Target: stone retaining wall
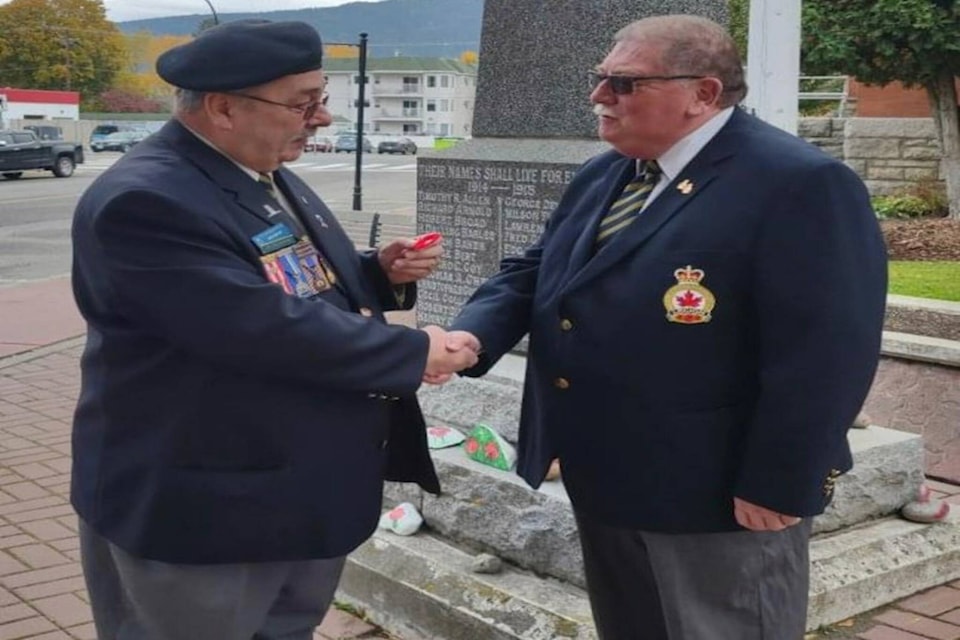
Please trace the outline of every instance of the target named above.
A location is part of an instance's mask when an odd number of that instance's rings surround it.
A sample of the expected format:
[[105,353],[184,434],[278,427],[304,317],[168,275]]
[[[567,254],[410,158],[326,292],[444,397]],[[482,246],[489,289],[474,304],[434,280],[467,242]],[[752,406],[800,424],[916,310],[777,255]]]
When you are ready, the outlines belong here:
[[872,195],[887,195],[907,188],[919,181],[940,180],[940,152],[932,120],[928,118],[801,118],[797,131],[800,136],[823,149],[827,153],[844,161],[862,177]]

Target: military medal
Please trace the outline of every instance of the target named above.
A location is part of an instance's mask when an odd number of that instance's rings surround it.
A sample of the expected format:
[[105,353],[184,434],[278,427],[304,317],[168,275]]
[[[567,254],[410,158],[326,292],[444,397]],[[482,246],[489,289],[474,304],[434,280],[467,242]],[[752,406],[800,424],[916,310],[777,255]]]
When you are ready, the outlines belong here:
[[666,291],[663,297],[663,303],[667,312],[666,317],[668,321],[684,324],[697,324],[710,322],[712,318],[712,311],[715,306],[715,298],[712,292],[700,283],[705,275],[705,271],[688,266],[674,271],[677,283]]
[[693,191],[694,185],[689,179],[685,179],[677,185],[677,190],[681,192],[684,195],[689,195]]

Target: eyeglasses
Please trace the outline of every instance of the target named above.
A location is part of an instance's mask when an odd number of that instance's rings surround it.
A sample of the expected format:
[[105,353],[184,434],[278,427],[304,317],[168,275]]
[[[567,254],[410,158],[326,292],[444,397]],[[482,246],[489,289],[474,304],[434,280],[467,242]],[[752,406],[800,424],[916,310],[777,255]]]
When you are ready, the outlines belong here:
[[324,93],[321,98],[298,104],[289,104],[275,101],[252,95],[241,93],[229,93],[232,95],[272,105],[284,107],[301,114],[304,121],[309,121],[314,117],[321,106],[326,107],[329,99],[329,95]]
[[651,76],[609,75],[593,71],[589,71],[588,75],[591,91],[595,90],[606,80],[609,87],[614,94],[619,95],[627,95],[632,93],[636,83],[646,81],[662,81],[683,80],[702,79],[706,77],[701,75],[685,75]]

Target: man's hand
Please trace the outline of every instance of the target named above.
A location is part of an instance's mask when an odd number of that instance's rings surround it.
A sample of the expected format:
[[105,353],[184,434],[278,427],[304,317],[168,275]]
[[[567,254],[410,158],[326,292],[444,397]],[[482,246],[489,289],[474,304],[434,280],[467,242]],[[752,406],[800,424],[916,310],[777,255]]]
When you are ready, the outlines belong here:
[[[430,348],[423,380],[432,384],[440,384],[449,380],[452,374],[475,365],[478,360],[477,353],[473,349],[459,347],[452,351],[448,346],[450,335],[440,327],[431,325],[421,328],[430,338]],[[459,339],[455,339],[452,344],[457,345]]]
[[443,254],[442,239],[437,243],[425,249],[418,251],[413,250],[413,239],[395,239],[378,250],[378,259],[391,284],[396,285],[411,283],[426,277],[432,273],[440,263]]
[[[445,345],[448,352],[455,353],[463,350],[467,350],[475,354],[479,354],[481,347],[480,341],[471,333],[463,331],[451,331],[446,334],[446,341]],[[424,383],[439,385],[444,384],[452,378],[452,373],[444,374],[425,374],[423,378]]]
[[740,525],[747,529],[754,531],[780,531],[801,522],[801,518],[779,513],[739,498],[734,497],[735,518]]

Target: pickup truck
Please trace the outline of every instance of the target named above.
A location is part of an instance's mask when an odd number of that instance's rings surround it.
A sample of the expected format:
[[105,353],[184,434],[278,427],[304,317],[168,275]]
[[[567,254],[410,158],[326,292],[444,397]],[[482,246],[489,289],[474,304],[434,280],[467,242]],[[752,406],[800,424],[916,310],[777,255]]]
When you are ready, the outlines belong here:
[[76,165],[84,162],[83,145],[70,142],[39,140],[33,131],[0,131],[0,173],[7,179],[19,179],[25,170],[48,170],[58,177],[68,177],[72,175]]

